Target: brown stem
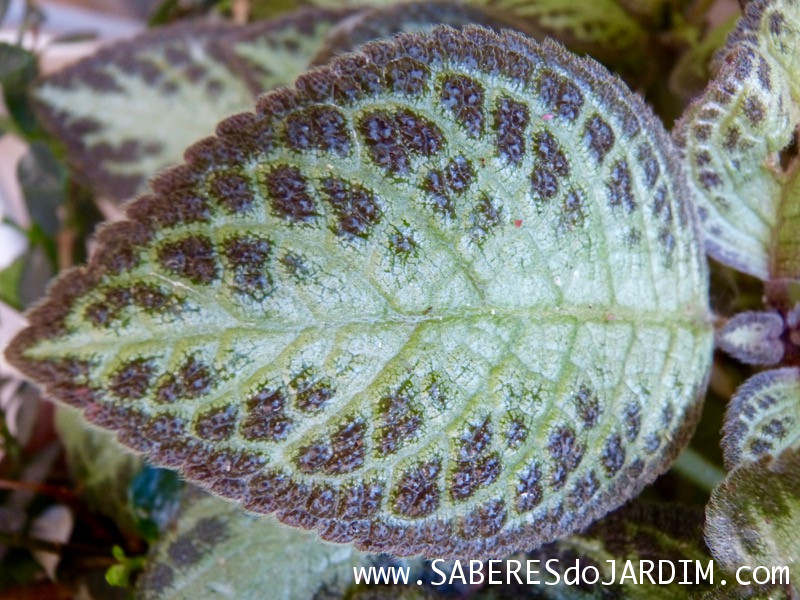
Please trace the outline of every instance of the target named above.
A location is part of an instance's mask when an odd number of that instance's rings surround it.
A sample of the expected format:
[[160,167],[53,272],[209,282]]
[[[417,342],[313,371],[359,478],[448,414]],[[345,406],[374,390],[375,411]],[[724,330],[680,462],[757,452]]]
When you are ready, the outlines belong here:
[[29,537],[16,533],[10,533],[0,532],[0,544],[11,547],[27,549],[31,551],[41,551],[59,554],[68,549],[72,551],[93,555],[104,556],[108,554],[108,549],[95,547],[81,544],[63,543]]
[[62,502],[71,504],[75,504],[80,501],[76,493],[72,490],[68,488],[24,481],[13,481],[4,479],[0,479],[0,489],[28,491],[47,496],[52,497]]

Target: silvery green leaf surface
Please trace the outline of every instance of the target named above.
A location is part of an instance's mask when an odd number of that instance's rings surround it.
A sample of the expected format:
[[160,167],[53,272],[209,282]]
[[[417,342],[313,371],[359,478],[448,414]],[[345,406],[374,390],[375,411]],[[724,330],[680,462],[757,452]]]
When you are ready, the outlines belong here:
[[[787,567],[788,572],[781,575],[782,588],[790,592],[793,598],[800,594],[800,575],[797,559],[800,554],[800,494],[800,448],[795,446],[773,456],[766,456],[755,462],[746,462],[735,468],[713,492],[706,510],[706,540],[712,552],[719,562],[733,571],[745,566],[751,569],[764,565],[771,573],[773,567]],[[744,571],[745,577],[752,579],[754,571]],[[759,577],[765,577],[762,570]]]
[[800,447],[800,369],[792,367],[762,372],[752,377],[737,390],[728,406],[723,431],[724,435],[722,443],[727,468],[732,469],[743,463],[755,462],[764,457],[777,456],[787,449]]
[[747,364],[771,366],[780,362],[784,354],[784,343],[781,338],[786,326],[783,318],[778,312],[748,311],[736,315],[725,323],[716,335],[718,347],[734,357],[738,360]]
[[87,420],[117,432],[121,441],[252,512],[275,513],[280,520],[367,551],[431,557],[486,557],[534,547],[581,528],[630,498],[667,468],[691,435],[705,389],[713,342],[707,295],[707,272],[694,213],[668,135],[643,102],[594,61],[576,58],[551,41],[540,45],[518,34],[442,27],[427,35],[405,34],[300,77],[295,88],[262,95],[255,110],[221,122],[216,135],[188,149],[186,163],[153,181],[153,192],[127,207],[127,219],[104,228],[89,265],[63,275],[7,352],[8,359],[60,401],[82,407]]
[[222,598],[250,599],[267,598],[278,600],[309,600],[321,589],[332,598],[340,598],[353,579],[352,567],[368,559],[350,547],[319,542],[312,534],[284,527],[272,519],[260,518],[242,513],[235,505],[204,494],[195,494],[184,505],[178,518],[165,535],[152,545],[146,568],[137,583],[135,597],[142,600],[190,600]]
[[719,261],[762,279],[797,279],[800,275],[800,191],[794,138],[800,115],[800,6],[796,0],[758,0],[748,4],[743,17],[718,61],[719,72],[702,96],[688,108],[674,130],[674,138],[682,149],[685,165],[703,224],[708,252]]

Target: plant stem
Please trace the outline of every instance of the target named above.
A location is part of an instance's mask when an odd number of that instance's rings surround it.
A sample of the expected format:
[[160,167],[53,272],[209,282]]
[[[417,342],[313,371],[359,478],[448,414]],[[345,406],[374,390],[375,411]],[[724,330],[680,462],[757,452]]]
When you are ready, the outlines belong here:
[[673,465],[675,470],[709,493],[725,478],[725,472],[720,468],[709,461],[691,447],[687,447],[679,456]]

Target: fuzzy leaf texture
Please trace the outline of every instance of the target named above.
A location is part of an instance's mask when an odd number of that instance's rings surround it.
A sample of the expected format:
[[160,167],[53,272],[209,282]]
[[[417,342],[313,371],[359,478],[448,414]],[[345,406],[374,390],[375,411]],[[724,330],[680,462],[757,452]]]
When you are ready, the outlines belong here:
[[756,462],[765,457],[776,457],[788,448],[800,448],[800,369],[791,367],[762,372],[752,377],[738,388],[727,408],[725,419],[722,444],[726,466],[730,471],[744,463]]
[[525,22],[518,19],[513,22],[502,19],[499,15],[474,6],[446,1],[431,1],[429,2],[403,2],[383,7],[376,7],[362,10],[348,18],[343,19],[328,31],[322,44],[311,61],[311,65],[324,65],[338,54],[355,50],[367,42],[384,38],[403,32],[430,32],[437,24],[445,24],[456,28],[460,28],[470,24],[489,27],[497,31],[504,29],[515,29],[537,39],[545,35]]
[[717,341],[718,347],[742,362],[754,365],[774,365],[780,362],[784,355],[784,342],[780,339],[786,327],[783,317],[776,311],[771,312],[761,311],[748,311],[736,315],[727,322],[717,333]]
[[538,45],[518,34],[442,28],[429,35],[407,34],[299,78],[296,88],[263,95],[255,111],[221,122],[216,135],[188,149],[186,163],[153,181],[154,192],[127,207],[127,220],[105,228],[88,267],[63,276],[7,353],[10,360],[57,399],[82,407],[89,421],[117,431],[121,441],[252,512],[275,513],[280,521],[368,551],[434,557],[486,557],[534,547],[586,525],[639,492],[670,464],[692,433],[705,387],[713,342],[706,287],[707,274],[697,224],[669,138],[648,107],[597,63],[572,56],[552,42]]
[[783,587],[791,592],[794,599],[800,592],[797,558],[800,554],[800,495],[800,448],[793,447],[776,456],[767,456],[756,462],[743,464],[731,472],[724,482],[714,490],[706,510],[706,540],[713,554],[721,563],[732,571],[744,565],[754,568],[762,565],[770,569],[774,566],[788,566],[790,574],[783,576]]
[[685,163],[705,233],[708,252],[719,261],[764,280],[800,278],[800,184],[797,155],[796,131],[800,118],[800,4],[797,0],[758,0],[748,4],[743,17],[719,59],[719,72],[702,97],[688,108],[675,130],[674,137],[683,150]]

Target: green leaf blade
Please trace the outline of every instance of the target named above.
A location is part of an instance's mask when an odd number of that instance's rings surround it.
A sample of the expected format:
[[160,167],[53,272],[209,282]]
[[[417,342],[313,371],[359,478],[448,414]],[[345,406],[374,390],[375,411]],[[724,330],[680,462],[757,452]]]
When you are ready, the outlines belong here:
[[216,135],[187,151],[187,163],[152,182],[154,192],[128,207],[128,221],[106,228],[88,268],[63,276],[9,352],[9,359],[63,402],[82,406],[88,420],[118,432],[121,441],[254,512],[274,513],[281,521],[369,551],[456,557],[497,555],[538,545],[584,526],[633,495],[667,467],[687,441],[696,420],[711,358],[712,334],[707,308],[706,269],[693,212],[668,137],[647,108],[598,64],[573,57],[554,44],[536,45],[518,34],[444,28],[375,45],[300,78],[296,88],[262,96],[255,112],[222,121]]

